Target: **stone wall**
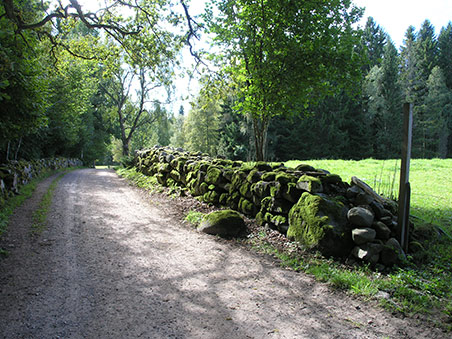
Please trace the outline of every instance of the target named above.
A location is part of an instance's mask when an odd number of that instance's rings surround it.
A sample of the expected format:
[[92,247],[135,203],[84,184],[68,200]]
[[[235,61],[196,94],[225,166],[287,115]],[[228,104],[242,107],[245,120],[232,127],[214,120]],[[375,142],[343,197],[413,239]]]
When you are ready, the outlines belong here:
[[219,158],[211,158],[205,154],[187,152],[181,149],[154,147],[155,148],[137,152],[134,162],[137,169],[146,175],[155,176],[160,184],[166,186],[179,185],[182,190],[205,202],[234,209],[254,219],[260,224],[276,230],[312,249],[318,250],[326,256],[350,257],[374,264],[392,265],[398,261],[403,254],[395,237],[396,218],[394,215],[396,204],[375,194],[370,188],[355,177],[351,184],[346,183],[337,175],[306,165],[300,165],[293,169],[288,168],[281,164],[259,162],[255,163],[247,163]]
[[11,196],[18,193],[21,186],[26,185],[29,181],[38,176],[45,170],[55,170],[69,167],[82,166],[82,162],[78,159],[56,158],[51,159],[44,159],[32,161],[9,161],[8,163],[0,165],[0,203],[1,203]]

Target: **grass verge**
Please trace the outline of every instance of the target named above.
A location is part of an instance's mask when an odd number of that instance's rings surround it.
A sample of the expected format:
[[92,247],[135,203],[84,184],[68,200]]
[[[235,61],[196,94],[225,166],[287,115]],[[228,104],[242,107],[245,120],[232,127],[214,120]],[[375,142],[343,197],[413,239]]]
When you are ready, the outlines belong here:
[[48,211],[52,201],[53,194],[59,182],[62,178],[67,172],[65,171],[57,176],[52,182],[44,195],[41,200],[37,209],[33,213],[32,217],[33,223],[31,227],[31,235],[38,235],[42,233],[46,227]]
[[120,176],[125,178],[129,180],[133,183],[138,187],[146,189],[152,191],[159,189],[158,180],[153,176],[147,176],[140,172],[139,172],[134,168],[117,168],[116,173]]
[[9,221],[10,216],[12,215],[15,209],[21,206],[23,202],[31,196],[39,183],[48,177],[57,172],[54,171],[45,171],[38,177],[32,180],[26,185],[20,187],[18,196],[17,194],[5,201],[5,203],[0,208],[0,236],[6,231]]

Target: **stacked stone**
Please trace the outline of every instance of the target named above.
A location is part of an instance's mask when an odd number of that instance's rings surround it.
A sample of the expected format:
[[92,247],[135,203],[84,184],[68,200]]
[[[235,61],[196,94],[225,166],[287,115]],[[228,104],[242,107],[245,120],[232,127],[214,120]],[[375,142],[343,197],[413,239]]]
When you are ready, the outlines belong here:
[[350,209],[347,214],[348,220],[352,227],[352,238],[355,246],[352,251],[352,255],[356,258],[372,264],[381,263],[386,266],[390,266],[396,263],[400,259],[406,256],[396,238],[396,233],[397,221],[395,216],[391,213],[391,209],[394,210],[394,206],[389,204],[384,205],[380,202],[375,200],[371,195],[367,194],[358,186],[352,186],[347,192],[348,199],[356,206]]
[[[138,170],[145,174],[155,176],[160,184],[167,186],[176,185],[198,199],[207,203],[224,206],[255,218],[259,224],[277,230],[292,239],[319,251],[328,256],[347,256],[352,254],[362,260],[372,263],[380,262],[385,259],[384,251],[395,239],[391,240],[394,234],[394,217],[390,211],[390,205],[384,206],[375,201],[356,185],[351,186],[342,181],[340,177],[323,170],[318,170],[308,165],[300,165],[293,170],[282,165],[261,162],[247,163],[219,158],[213,158],[201,153],[190,153],[180,149],[155,147],[148,150],[137,152],[134,163]],[[366,224],[354,217],[355,210],[360,215],[369,215]],[[375,248],[378,243],[378,256],[374,252],[364,255],[363,251]],[[397,255],[396,251],[392,250],[393,257]]]
[[81,166],[82,162],[78,159],[56,158],[51,159],[43,159],[31,161],[26,161],[22,160],[18,161],[9,161],[8,163],[0,165],[0,202],[4,201],[11,196],[18,193],[21,186],[25,185],[32,179],[40,175],[44,170],[49,169],[53,170],[70,167]]

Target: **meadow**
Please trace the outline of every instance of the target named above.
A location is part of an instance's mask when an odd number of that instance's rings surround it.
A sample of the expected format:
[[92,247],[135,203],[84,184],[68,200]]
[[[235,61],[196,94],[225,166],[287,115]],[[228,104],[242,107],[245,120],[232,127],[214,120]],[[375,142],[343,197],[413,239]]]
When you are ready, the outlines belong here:
[[[412,159],[410,165],[411,205],[411,213],[414,217],[415,223],[430,223],[441,227],[450,235],[452,235],[452,159]],[[352,176],[355,176],[369,184],[376,192],[384,196],[397,199],[399,187],[400,167],[400,160],[384,160],[367,159],[358,161],[348,160],[308,160],[304,161],[294,160],[284,163],[288,167],[294,167],[301,163],[305,163],[317,168],[325,169],[332,173],[340,175],[344,181],[350,182]],[[419,222],[415,222],[418,217]]]

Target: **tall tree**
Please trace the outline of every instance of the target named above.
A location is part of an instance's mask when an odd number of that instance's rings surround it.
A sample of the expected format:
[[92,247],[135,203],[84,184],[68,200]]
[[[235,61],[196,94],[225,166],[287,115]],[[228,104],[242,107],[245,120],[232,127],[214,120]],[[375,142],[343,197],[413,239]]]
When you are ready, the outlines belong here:
[[418,62],[416,52],[415,50],[416,34],[414,26],[409,26],[405,34],[404,44],[401,49],[401,73],[400,77],[404,88],[404,96],[406,102],[414,103],[417,78],[418,67]]
[[331,0],[319,2],[302,2],[279,0],[237,0],[217,1],[212,2],[218,6],[219,14],[214,16],[212,10],[209,14],[210,29],[215,35],[217,44],[224,48],[223,58],[229,62],[225,68],[237,84],[239,89],[239,100],[236,109],[251,116],[253,120],[254,138],[257,160],[264,160],[268,128],[271,118],[280,115],[294,114],[329,91],[343,79],[350,78],[353,73],[357,74],[357,56],[354,52],[354,47],[359,43],[359,36],[351,26],[361,17],[361,11],[352,6],[349,0]]
[[398,79],[398,69],[399,63],[397,50],[391,42],[386,45],[383,60],[381,66],[374,66],[366,77],[364,88],[364,92],[367,98],[367,113],[371,123],[373,151],[373,156],[380,158],[393,158],[398,156],[400,151],[400,146],[402,131],[401,109],[403,102],[402,97],[402,93]]
[[[106,85],[102,85],[102,89],[108,97],[114,104],[114,110],[113,114],[119,126],[120,138],[122,142],[122,152],[124,156],[129,156],[130,142],[135,132],[144,126],[156,122],[159,117],[157,112],[149,110],[149,96],[152,90],[162,85],[159,83],[152,83],[148,81],[147,69],[143,66],[137,70],[137,75],[132,68],[126,69],[120,68],[115,72],[113,80]],[[136,102],[132,102],[130,94],[132,88],[133,80],[137,76],[139,86],[137,93],[137,97]]]
[[452,90],[449,89],[446,84],[446,80],[440,67],[436,66],[433,70],[427,82],[428,93],[426,99],[425,105],[427,120],[425,123],[429,139],[427,143],[427,156],[434,157],[446,158],[452,148],[449,144],[449,139],[452,132]]
[[387,33],[376,23],[372,17],[368,17],[363,33],[361,40],[361,44],[362,48],[367,60],[365,71],[368,72],[373,67],[380,64],[382,60],[384,52],[384,49],[388,39]]
[[452,47],[451,49],[452,43],[452,24],[450,21],[447,26],[442,28],[439,35],[438,40],[438,65],[442,70],[445,78],[446,84],[450,90],[452,87]]
[[172,136],[171,135],[170,143],[172,146],[177,147],[184,148],[186,140],[184,130],[184,119],[185,121],[184,112],[184,107],[181,105],[179,109],[178,115],[174,118],[174,132]]
[[213,100],[202,93],[193,104],[192,102],[192,107],[184,124],[184,128],[186,141],[186,146],[189,151],[198,151],[210,154],[212,156],[217,154],[218,141],[219,111],[219,106],[218,101]]

